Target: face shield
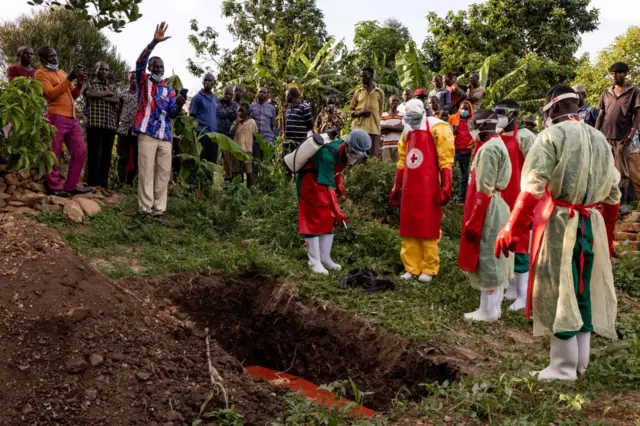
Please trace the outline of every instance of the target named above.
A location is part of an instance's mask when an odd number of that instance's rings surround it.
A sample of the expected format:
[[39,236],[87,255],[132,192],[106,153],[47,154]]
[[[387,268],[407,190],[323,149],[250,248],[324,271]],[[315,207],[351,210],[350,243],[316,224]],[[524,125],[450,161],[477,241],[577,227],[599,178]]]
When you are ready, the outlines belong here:
[[579,99],[579,95],[576,93],[567,93],[554,97],[543,107],[541,111],[545,125],[547,128],[552,126],[556,120],[560,118],[565,116],[574,117],[578,118],[577,114],[570,113],[551,118],[549,112],[554,105],[563,100],[568,99]]

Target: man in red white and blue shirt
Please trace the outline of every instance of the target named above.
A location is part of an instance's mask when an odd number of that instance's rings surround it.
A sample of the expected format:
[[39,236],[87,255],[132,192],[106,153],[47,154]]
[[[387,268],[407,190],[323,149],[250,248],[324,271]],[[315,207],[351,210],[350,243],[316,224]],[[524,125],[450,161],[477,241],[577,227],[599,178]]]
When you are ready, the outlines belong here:
[[[155,217],[164,224],[164,213],[166,209],[168,186],[171,173],[172,151],[172,145],[171,120],[178,115],[186,101],[182,95],[177,96],[174,90],[168,86],[163,78],[164,72],[164,63],[160,57],[150,57],[152,51],[158,43],[165,41],[170,37],[164,35],[168,26],[163,22],[156,27],[153,41],[145,48],[136,63],[136,76],[138,91],[138,108],[134,121],[134,129],[138,135],[138,201],[141,212]],[[147,68],[150,73],[145,72]]]

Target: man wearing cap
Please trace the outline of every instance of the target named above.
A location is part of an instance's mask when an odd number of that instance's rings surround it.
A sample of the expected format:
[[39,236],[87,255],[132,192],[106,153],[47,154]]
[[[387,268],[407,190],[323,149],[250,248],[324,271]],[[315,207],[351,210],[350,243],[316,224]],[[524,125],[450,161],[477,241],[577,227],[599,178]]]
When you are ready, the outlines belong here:
[[630,148],[640,126],[640,92],[637,88],[626,84],[626,77],[628,70],[628,65],[618,61],[612,65],[609,70],[611,78],[614,84],[601,95],[598,106],[600,111],[595,127],[603,133],[608,140],[612,148],[616,166],[621,176],[620,182],[621,198],[620,215],[628,215],[630,211],[627,205],[628,189],[630,181],[629,174]]
[[550,365],[537,375],[540,380],[577,381],[577,374],[585,372],[589,363],[591,332],[612,339],[617,339],[615,324],[617,307],[610,256],[613,251],[613,232],[618,215],[620,192],[618,187],[619,177],[609,145],[602,134],[578,119],[578,96],[572,88],[560,84],[549,91],[543,111],[546,127],[538,136],[526,157],[522,172],[521,190],[507,223],[497,236],[495,253],[496,257],[516,251],[516,246],[529,234],[532,223],[531,266],[527,302],[526,316],[533,319],[533,332],[535,336],[551,336]]
[[452,170],[455,152],[453,131],[447,122],[431,117],[426,117],[424,105],[420,100],[414,99],[407,103],[404,119],[405,126],[398,144],[398,152],[399,158],[395,180],[390,197],[390,205],[400,206],[400,235],[402,239],[402,246],[400,256],[406,271],[401,277],[406,280],[417,277],[420,282],[428,283],[439,271],[439,258],[438,243],[441,237],[442,207],[450,201],[452,190]]
[[581,85],[573,86],[574,91],[578,94],[579,98],[579,108],[578,113],[581,120],[590,126],[595,127],[599,112],[598,109],[591,106],[587,104],[585,100],[586,92],[585,86]]
[[338,203],[338,196],[344,195],[344,186],[342,182],[341,172],[347,167],[362,161],[366,158],[366,153],[371,147],[371,140],[369,135],[361,129],[355,129],[342,140],[336,140],[323,145],[306,163],[296,175],[296,182],[299,200],[298,218],[299,222],[299,232],[305,239],[305,247],[308,253],[308,265],[312,272],[327,275],[329,270],[340,270],[341,266],[331,259],[331,251],[333,243],[333,224],[345,225],[347,220]]

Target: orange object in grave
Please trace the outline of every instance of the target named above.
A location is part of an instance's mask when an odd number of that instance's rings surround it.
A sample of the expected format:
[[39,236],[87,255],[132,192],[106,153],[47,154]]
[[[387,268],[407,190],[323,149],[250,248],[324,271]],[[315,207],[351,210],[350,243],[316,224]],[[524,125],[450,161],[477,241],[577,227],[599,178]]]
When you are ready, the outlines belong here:
[[[262,378],[268,381],[273,385],[286,387],[293,391],[298,392],[307,398],[313,400],[316,404],[325,406],[330,408],[335,406],[340,407],[352,402],[344,398],[338,398],[330,392],[319,388],[319,386],[299,377],[260,366],[251,366],[246,368],[249,375]],[[355,417],[371,417],[377,414],[375,411],[357,404],[349,414]]]

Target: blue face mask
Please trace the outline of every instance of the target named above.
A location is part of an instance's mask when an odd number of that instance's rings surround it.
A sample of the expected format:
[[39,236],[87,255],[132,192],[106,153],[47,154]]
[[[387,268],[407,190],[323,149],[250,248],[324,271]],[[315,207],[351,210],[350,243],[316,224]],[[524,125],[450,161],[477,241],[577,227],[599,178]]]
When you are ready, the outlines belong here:
[[461,110],[460,114],[461,118],[468,118],[469,116],[469,111],[463,110]]
[[164,75],[161,75],[151,74],[150,78],[153,82],[158,83],[162,82],[163,76]]
[[58,69],[58,64],[51,64],[47,63],[46,62],[45,67],[50,70],[57,71]]

